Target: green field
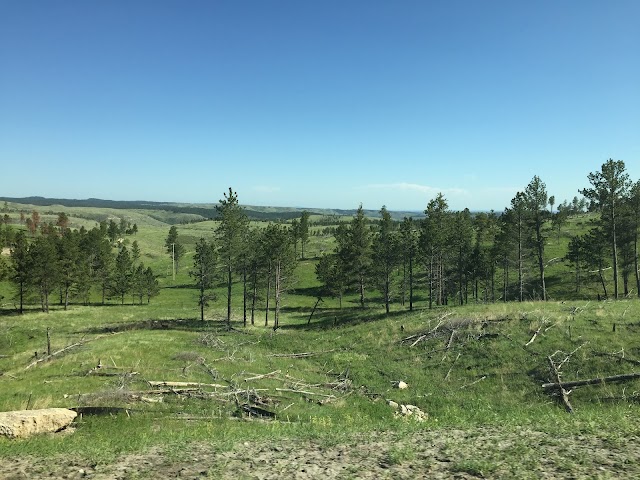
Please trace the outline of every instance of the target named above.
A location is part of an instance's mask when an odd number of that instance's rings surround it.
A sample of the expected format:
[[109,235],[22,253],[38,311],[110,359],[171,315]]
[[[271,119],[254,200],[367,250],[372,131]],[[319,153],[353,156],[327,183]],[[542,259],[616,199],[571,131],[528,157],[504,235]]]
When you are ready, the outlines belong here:
[[[426,309],[425,292],[420,292],[414,312],[396,302],[387,316],[378,293],[373,292],[365,309],[358,308],[355,295],[347,296],[340,310],[337,299],[325,298],[309,321],[319,285],[314,273],[316,257],[334,247],[332,236],[310,236],[307,260],[297,262],[295,286],[285,295],[279,330],[264,326],[264,304],[259,304],[254,326],[242,327],[242,284],[234,284],[232,331],[225,328],[226,302],[222,285],[201,323],[195,290],[188,272],[196,239],[214,235],[213,220],[179,225],[180,241],[186,245],[187,257],[174,280],[163,240],[175,218],[156,212],[60,206],[71,218],[72,228],[90,228],[103,219],[125,217],[139,226],[138,234],[125,239],[139,242],[143,261],[160,274],[161,292],[147,304],[72,305],[67,311],[55,305],[47,315],[35,303],[19,316],[13,305],[13,285],[0,283],[0,411],[54,407],[82,407],[87,412],[76,420],[74,432],[16,441],[0,438],[0,466],[16,478],[54,476],[108,478],[172,478],[180,466],[185,477],[281,478],[285,477],[396,478],[434,477],[597,478],[637,478],[640,428],[637,423],[640,380],[576,387],[567,396],[575,413],[569,414],[556,389],[543,389],[541,384],[555,382],[551,362],[557,367],[563,382],[608,377],[640,371],[640,303],[635,299],[597,302],[595,286],[576,295],[571,286],[572,271],[563,261],[551,262],[547,274],[550,302],[474,304]],[[549,235],[547,258],[563,257],[569,237],[586,229],[587,216],[574,218],[557,237]],[[396,413],[387,401],[416,406],[427,415],[423,421]],[[201,383],[196,387],[153,387],[153,381]],[[38,364],[47,352],[47,330],[53,352],[75,346]],[[56,207],[23,207],[39,208],[54,220]],[[409,387],[397,389],[400,380]]]

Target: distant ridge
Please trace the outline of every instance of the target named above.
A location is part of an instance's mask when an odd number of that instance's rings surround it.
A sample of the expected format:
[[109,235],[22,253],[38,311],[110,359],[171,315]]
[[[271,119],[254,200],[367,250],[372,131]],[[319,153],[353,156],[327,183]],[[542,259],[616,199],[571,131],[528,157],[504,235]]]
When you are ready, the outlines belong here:
[[[69,207],[86,207],[120,209],[147,210],[159,210],[179,213],[199,215],[205,219],[215,219],[217,215],[214,204],[194,204],[171,202],[161,202],[138,200],[133,201],[119,200],[109,200],[93,198],[81,199],[48,198],[40,196],[20,197],[0,197],[0,201],[39,206],[50,206],[57,205]],[[265,207],[242,205],[250,219],[258,220],[287,220],[300,217],[303,211],[307,211],[312,214],[323,215],[353,216],[357,209],[335,209],[288,207]],[[406,216],[415,217],[424,217],[423,212],[397,211],[390,211],[392,218],[399,220]],[[365,210],[366,217],[379,217],[378,210]]]

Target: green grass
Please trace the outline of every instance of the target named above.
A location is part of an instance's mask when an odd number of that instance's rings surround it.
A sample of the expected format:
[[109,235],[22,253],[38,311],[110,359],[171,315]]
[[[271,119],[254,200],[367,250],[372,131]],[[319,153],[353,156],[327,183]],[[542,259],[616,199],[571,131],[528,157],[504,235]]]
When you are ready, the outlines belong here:
[[[483,304],[426,309],[424,298],[414,313],[395,303],[387,316],[374,292],[366,309],[355,308],[355,297],[347,296],[340,311],[336,299],[324,298],[310,325],[306,325],[318,291],[314,260],[299,261],[295,287],[284,298],[280,330],[263,327],[265,306],[260,302],[255,325],[242,329],[241,284],[234,285],[234,332],[224,329],[225,300],[222,288],[206,312],[207,322],[198,321],[197,292],[189,286],[189,257],[172,280],[170,259],[163,247],[169,224],[139,218],[139,234],[126,240],[139,241],[143,261],[161,275],[162,292],[147,305],[72,306],[67,312],[56,306],[49,315],[39,312],[34,304],[22,317],[12,313],[10,285],[0,281],[0,294],[5,296],[0,318],[0,410],[88,405],[128,408],[131,415],[86,416],[78,420],[76,433],[62,437],[38,437],[23,441],[0,440],[0,455],[53,455],[69,452],[97,463],[110,462],[120,454],[143,451],[161,444],[169,453],[193,442],[209,442],[222,451],[239,442],[289,438],[317,440],[325,445],[346,441],[358,433],[393,432],[401,436],[426,430],[461,429],[484,426],[511,430],[526,429],[555,435],[595,435],[614,445],[640,433],[637,426],[639,381],[576,388],[570,398],[577,413],[568,415],[559,400],[540,388],[549,378],[548,355],[560,360],[573,352],[561,370],[565,381],[626,373],[638,369],[628,360],[640,360],[638,343],[640,303],[635,300],[596,302],[569,295],[566,267],[560,261],[547,268],[551,294],[575,299],[566,301]],[[148,390],[147,380],[222,383],[244,391],[237,400],[245,403],[247,391],[254,389],[265,401],[265,408],[278,414],[277,421],[239,422],[236,401],[195,398],[184,395],[165,395],[162,404],[135,401],[123,393]],[[494,473],[500,458],[473,459],[463,455],[451,470],[478,476]],[[395,418],[386,400],[419,406],[429,417],[423,424]],[[215,222],[203,222],[178,227],[189,253],[197,237],[214,235]],[[51,333],[53,351],[80,341],[91,340],[64,355],[26,370],[27,365],[45,352],[47,328]],[[535,450],[524,440],[505,446],[502,453],[535,468]],[[401,445],[387,449],[384,461],[391,466],[414,462],[413,452]],[[570,235],[580,230],[583,219],[569,223],[557,243],[554,238],[547,247],[549,256],[559,256]],[[127,377],[102,377],[86,375],[98,363],[138,374]],[[311,237],[307,257],[333,247],[327,238]],[[414,346],[401,339],[432,332]],[[330,385],[348,379],[345,390],[333,390]],[[393,387],[401,379],[410,386],[405,391]],[[276,375],[253,380],[246,379],[272,372]],[[530,345],[525,346],[541,325],[540,333]],[[334,395],[332,401],[322,404],[323,395]],[[313,353],[296,359],[287,354]]]

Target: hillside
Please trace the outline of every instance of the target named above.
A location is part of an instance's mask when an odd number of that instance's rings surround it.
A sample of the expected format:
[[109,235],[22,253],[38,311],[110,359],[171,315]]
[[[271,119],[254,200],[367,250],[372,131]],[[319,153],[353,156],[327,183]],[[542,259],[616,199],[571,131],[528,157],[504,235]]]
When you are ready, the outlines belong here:
[[[28,211],[38,207],[52,207],[47,210],[67,210],[78,207],[91,209],[126,210],[147,211],[151,217],[159,215],[166,223],[175,224],[206,220],[216,218],[215,203],[207,204],[191,204],[168,202],[134,201],[127,201],[107,200],[91,198],[87,199],[63,199],[39,197],[0,197],[0,201],[15,204],[12,208],[24,209]],[[267,207],[244,205],[245,212],[253,220],[288,220],[299,217],[305,210],[315,215],[328,216],[352,216],[357,209],[335,209],[292,207]],[[395,211],[391,213],[394,219],[399,220],[407,216],[419,218],[425,215],[421,212]],[[366,210],[368,216],[378,217],[378,210]]]
[[[171,259],[163,243],[171,223],[158,217],[166,211],[63,206],[73,228],[92,228],[101,219],[126,219],[139,225],[137,234],[124,236],[123,244],[139,243],[142,260],[159,274],[160,294],[147,304],[109,300],[106,305],[73,303],[68,311],[55,304],[48,315],[39,310],[35,294],[23,315],[16,315],[13,285],[0,281],[0,410],[70,407],[82,412],[71,433],[40,437],[25,441],[0,440],[0,467],[15,478],[36,478],[51,474],[58,477],[127,478],[219,477],[302,478],[414,478],[427,472],[434,478],[608,477],[633,478],[640,474],[636,461],[640,431],[637,425],[639,380],[632,378],[569,388],[565,403],[558,387],[543,388],[542,384],[599,379],[632,374],[638,370],[640,350],[637,340],[640,303],[634,299],[598,302],[596,289],[572,292],[572,270],[561,260],[550,261],[548,272],[550,297],[559,301],[491,303],[428,307],[424,283],[417,295],[415,311],[395,301],[387,316],[379,292],[370,292],[365,309],[358,308],[358,296],[350,292],[342,301],[325,296],[312,314],[320,286],[314,272],[318,256],[333,248],[333,238],[314,225],[306,260],[297,260],[294,286],[283,296],[280,328],[273,330],[273,304],[267,314],[264,298],[259,299],[254,324],[243,327],[241,279],[234,284],[232,330],[225,328],[225,289],[219,284],[202,323],[198,318],[197,291],[189,274],[196,240],[214,235],[215,221],[202,221],[179,226],[179,239],[186,247],[186,259],[172,280]],[[571,237],[588,229],[589,215],[573,217],[558,235],[549,231],[547,250],[550,259],[561,258]],[[44,221],[55,221],[59,206],[40,207]],[[51,339],[51,357],[47,357],[47,332]],[[17,219],[18,208],[8,214]]]

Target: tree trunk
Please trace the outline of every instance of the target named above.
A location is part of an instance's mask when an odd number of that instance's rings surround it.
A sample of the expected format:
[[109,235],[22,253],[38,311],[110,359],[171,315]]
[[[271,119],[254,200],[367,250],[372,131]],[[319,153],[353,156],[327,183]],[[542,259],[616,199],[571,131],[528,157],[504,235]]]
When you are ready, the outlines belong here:
[[270,298],[271,280],[271,264],[269,264],[268,275],[267,289],[266,296],[265,317],[265,326],[269,325],[268,324],[269,302]]
[[275,301],[274,327],[276,330],[279,326],[279,319],[281,296],[281,262],[278,261],[276,264],[275,275],[275,283],[274,287]]
[[430,256],[429,275],[429,309],[433,309],[433,256]]
[[387,270],[385,273],[385,283],[384,288],[385,292],[385,308],[386,314],[390,314],[390,272]]
[[411,255],[409,258],[409,310],[413,312],[413,258]]
[[541,231],[541,225],[536,225],[536,241],[538,261],[539,272],[540,278],[540,283],[542,291],[542,300],[547,301],[545,280],[544,261],[544,246],[543,239]]
[[612,234],[611,239],[612,239],[613,265],[613,273],[614,293],[614,297],[617,301],[618,297],[618,264],[617,257],[618,259],[617,245],[616,222],[615,207],[616,206],[612,205],[611,210],[611,218]]
[[637,296],[640,297],[640,278],[638,260],[638,240],[637,229],[634,239],[634,271],[636,283]]
[[255,325],[254,321],[255,319],[255,311],[257,295],[257,269],[255,269],[253,275],[253,290],[252,295],[251,316],[251,325]]
[[247,323],[247,280],[246,267],[247,266],[243,265],[243,325],[246,329]]
[[204,289],[201,285],[200,292],[200,305],[201,321],[204,321],[204,305],[205,301],[204,294]]
[[231,262],[229,261],[227,268],[227,327],[231,329],[231,305],[232,283],[232,273]]

